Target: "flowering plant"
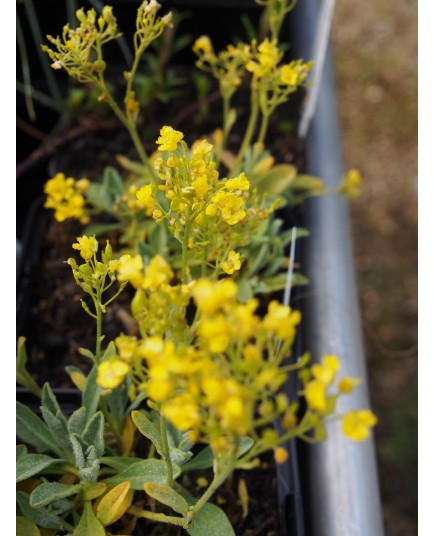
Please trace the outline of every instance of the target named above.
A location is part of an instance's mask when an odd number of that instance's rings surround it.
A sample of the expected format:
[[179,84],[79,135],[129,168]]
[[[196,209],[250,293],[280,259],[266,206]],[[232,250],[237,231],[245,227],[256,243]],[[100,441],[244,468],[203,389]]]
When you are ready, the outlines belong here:
[[[56,69],[64,69],[79,81],[92,84],[128,130],[141,162],[119,159],[131,175],[125,180],[112,168],[106,170],[102,184],[58,174],[45,185],[46,207],[54,210],[58,222],[74,217],[86,226],[96,210],[117,215],[121,240],[100,242],[89,226],[71,247],[81,256],[68,259],[74,280],[84,293],[83,310],[95,322],[96,348],[80,350],[91,362],[90,373],[73,367],[67,368],[73,382],[82,392],[82,407],[66,417],[47,383],[40,389],[27,372],[24,340],[19,340],[18,379],[41,397],[41,419],[20,403],[17,408],[17,434],[23,443],[17,447],[18,533],[24,535],[67,531],[75,536],[133,533],[139,519],[181,527],[191,534],[235,534],[224,511],[208,501],[236,468],[260,470],[260,454],[273,450],[276,463],[284,463],[289,455],[282,445],[296,437],[310,442],[325,439],[325,421],[341,419],[343,433],[357,442],[366,439],[377,418],[368,410],[355,410],[343,416],[336,413],[337,398],[350,393],[359,384],[358,378],[338,377],[340,362],[336,355],[323,356],[321,363],[309,366],[309,355],[291,355],[301,314],[273,298],[262,311],[258,294],[284,288],[285,248],[292,236],[288,233],[277,235],[281,223],[275,211],[287,202],[287,189],[307,195],[324,193],[319,179],[298,175],[293,165],[275,163],[263,146],[272,112],[305,82],[312,64],[297,60],[285,64],[277,41],[283,18],[294,2],[263,0],[271,35],[258,43],[230,45],[223,51],[215,54],[210,38],[202,35],[193,46],[200,67],[217,78],[223,102],[223,128],[189,146],[183,133],[164,124],[156,141],[157,151],[148,156],[137,131],[140,108],[133,86],[143,53],[171,22],[171,15],[159,16],[160,5],[154,0],[140,4],[134,41],[135,56],[132,68],[124,74],[126,85],[123,107],[117,103],[104,77],[107,65],[103,55],[103,46],[120,35],[111,7],[104,7],[99,17],[94,10],[77,12],[78,28],[64,27],[62,37],[48,38],[54,48],[44,47]],[[122,334],[106,344],[102,327],[102,316],[128,285],[134,289],[130,308],[138,327],[138,335]],[[252,107],[243,139],[237,151],[227,147],[238,115],[230,100],[248,76]],[[189,487],[189,472],[211,468],[212,476],[198,497]],[[302,401],[289,399],[283,388],[290,373],[299,373]],[[360,180],[355,171],[342,183],[341,193],[353,193]],[[247,506],[247,490],[240,491],[240,500]]]

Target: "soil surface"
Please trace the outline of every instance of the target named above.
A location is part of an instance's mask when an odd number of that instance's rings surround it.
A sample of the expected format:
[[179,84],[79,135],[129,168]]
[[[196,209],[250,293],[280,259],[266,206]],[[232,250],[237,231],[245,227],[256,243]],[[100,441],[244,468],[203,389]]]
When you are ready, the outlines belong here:
[[352,216],[355,258],[363,320],[372,405],[380,421],[375,431],[386,536],[411,536],[417,533],[417,231],[417,1],[399,0],[395,2],[342,0],[337,2],[332,36],[338,91],[344,157],[347,168],[357,167],[364,178],[363,194],[352,203]]

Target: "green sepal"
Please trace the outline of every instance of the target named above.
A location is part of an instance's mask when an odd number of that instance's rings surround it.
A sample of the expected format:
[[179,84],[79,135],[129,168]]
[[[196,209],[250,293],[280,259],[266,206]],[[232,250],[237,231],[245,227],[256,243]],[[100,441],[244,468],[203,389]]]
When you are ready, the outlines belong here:
[[[116,475],[104,480],[105,483],[110,486],[114,486],[125,481],[130,481],[132,490],[142,491],[145,483],[150,482],[165,483],[167,480],[167,467],[165,461],[150,459],[148,460],[143,460],[133,464],[128,468]],[[181,471],[180,467],[175,464],[172,464],[173,472],[173,476],[175,479],[180,475]]]
[[172,488],[166,484],[164,484],[153,482],[148,482],[144,484],[144,489],[147,494],[154,499],[167,506],[168,506],[176,512],[186,516],[189,509],[189,505],[183,496],[178,493]]
[[44,422],[27,407],[17,401],[16,406],[16,433],[19,438],[26,443],[30,444],[35,447],[38,452],[52,451],[61,456],[61,452],[57,445],[55,439]]
[[99,522],[94,513],[90,502],[86,501],[84,506],[84,510],[81,518],[73,533],[73,536],[106,536],[105,530],[101,523]]
[[43,454],[26,454],[20,458],[17,462],[16,467],[16,482],[19,482],[31,477],[41,472],[48,467],[56,463],[62,462],[64,460],[55,459]]
[[34,395],[40,398],[42,394],[42,390],[40,387],[27,370],[26,366],[27,362],[27,354],[25,346],[25,337],[19,337],[18,342],[18,349],[16,363],[16,381],[18,384],[31,390]]
[[82,484],[74,484],[76,485],[65,484],[58,482],[44,482],[32,491],[29,503],[32,508],[36,508],[47,505],[53,502],[76,494],[80,492],[82,488]]

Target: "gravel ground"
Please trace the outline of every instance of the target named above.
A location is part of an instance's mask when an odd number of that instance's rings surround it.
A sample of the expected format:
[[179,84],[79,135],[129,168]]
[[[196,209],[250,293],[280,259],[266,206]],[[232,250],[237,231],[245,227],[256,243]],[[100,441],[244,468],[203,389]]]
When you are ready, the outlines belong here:
[[337,0],[332,39],[336,68],[344,158],[347,167],[357,167],[361,172],[365,181],[362,195],[352,205],[352,216],[355,258],[364,327],[372,404],[379,418],[376,437],[385,529],[387,536],[409,536],[417,534],[417,200],[417,2],[409,0],[386,2],[382,0]]

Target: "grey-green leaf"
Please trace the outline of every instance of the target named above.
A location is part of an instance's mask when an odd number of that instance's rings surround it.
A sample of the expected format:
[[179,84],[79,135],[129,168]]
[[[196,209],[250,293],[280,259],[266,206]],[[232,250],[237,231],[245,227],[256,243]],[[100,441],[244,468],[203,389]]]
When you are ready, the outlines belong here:
[[96,412],[86,426],[82,435],[82,439],[89,445],[91,445],[95,447],[98,457],[102,456],[104,452],[104,417],[101,411]]
[[86,417],[85,421],[88,422],[96,412],[97,410],[101,392],[101,387],[96,384],[97,371],[97,367],[95,365],[89,374],[87,378],[85,390],[84,390],[82,399],[83,405],[86,409]]
[[16,497],[21,512],[24,516],[38,525],[38,526],[50,529],[57,529],[66,528],[67,523],[64,522],[59,516],[52,514],[45,507],[37,508],[32,508],[29,503],[29,494],[22,492],[18,492]]
[[42,416],[49,429],[56,441],[56,442],[63,451],[67,452],[71,450],[71,447],[69,439],[69,434],[66,421],[63,416],[58,413],[56,416],[47,408],[45,406],[41,406],[41,410]]
[[60,455],[60,450],[57,446],[54,438],[44,422],[27,407],[17,401],[16,406],[16,432],[18,437],[23,441],[32,445],[40,452],[49,451],[53,451]]
[[74,495],[80,492],[82,488],[82,484],[71,485],[58,482],[46,482],[41,484],[36,488],[33,491],[30,496],[30,506],[34,508],[45,506],[57,500]]
[[42,393],[42,390],[27,370],[26,366],[27,362],[27,354],[25,346],[25,337],[19,337],[18,342],[18,350],[16,364],[16,380],[18,384],[31,390],[37,397],[41,397]]
[[187,531],[190,536],[236,536],[232,526],[223,510],[211,503],[207,503],[194,517],[190,525],[188,526]]
[[100,458],[100,463],[109,467],[120,473],[135,463],[142,461],[140,458],[132,457],[114,456]]
[[20,445],[16,445],[16,461],[18,462],[21,458],[27,454],[28,450],[26,446],[21,444]]
[[27,454],[19,459],[16,465],[16,482],[19,482],[31,477],[39,473],[48,467],[63,460],[54,459],[46,455],[40,454]]
[[81,407],[72,414],[69,419],[68,424],[68,430],[70,434],[77,434],[81,435],[83,431],[85,425],[86,417],[86,407]]
[[155,424],[145,416],[143,412],[139,411],[133,411],[131,415],[133,421],[140,433],[150,440],[154,445],[158,453],[163,457],[164,453],[162,445],[160,432]]
[[85,504],[83,514],[81,518],[79,523],[73,532],[73,536],[105,536],[106,534],[105,530],[101,523],[99,522],[94,513],[90,501],[86,501]]
[[[104,481],[106,483],[111,487],[126,481],[130,481],[132,489],[141,491],[146,482],[150,482],[165,483],[167,480],[167,467],[165,462],[161,460],[148,459],[135,463],[117,475],[109,478]],[[172,464],[174,476],[175,479],[180,475],[181,471],[179,467],[176,464]]]
[[185,516],[189,510],[189,505],[183,496],[178,493],[172,488],[166,484],[151,482],[147,482],[144,486],[145,491],[149,496],[171,508],[175,511]]

